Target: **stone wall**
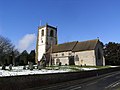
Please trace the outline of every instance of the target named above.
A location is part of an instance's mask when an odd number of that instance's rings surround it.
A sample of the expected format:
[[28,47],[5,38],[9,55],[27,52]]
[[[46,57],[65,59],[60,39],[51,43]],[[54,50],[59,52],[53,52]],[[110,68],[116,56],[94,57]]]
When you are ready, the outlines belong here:
[[61,65],[67,65],[65,64],[69,65],[69,61],[68,57],[73,55],[74,54],[70,51],[68,51],[64,52],[52,53],[52,57],[54,61],[53,65],[56,65],[57,59],[59,59],[61,63]]
[[78,55],[79,61],[75,61],[75,65],[83,65],[92,66],[96,66],[96,61],[95,63],[96,58],[95,60],[95,54],[94,50],[86,50],[88,51],[75,52],[75,55]]
[[58,83],[62,82],[67,81],[73,80],[86,78],[100,75],[116,71],[120,70],[120,67],[115,67],[117,68],[111,68],[96,70],[89,71],[73,72],[62,73],[48,74],[44,74],[32,75],[16,76],[4,77],[0,77],[0,90],[21,90],[29,88],[38,87],[45,85],[51,84]]

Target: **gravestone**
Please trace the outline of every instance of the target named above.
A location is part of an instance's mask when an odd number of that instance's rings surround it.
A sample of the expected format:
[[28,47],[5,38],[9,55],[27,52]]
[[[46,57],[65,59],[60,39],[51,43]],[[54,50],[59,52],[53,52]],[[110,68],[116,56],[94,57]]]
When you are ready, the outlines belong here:
[[12,70],[12,64],[9,65],[9,70]]
[[29,69],[32,70],[33,70],[33,63],[31,62],[29,62]]
[[23,66],[23,69],[26,70],[26,66],[27,65]]

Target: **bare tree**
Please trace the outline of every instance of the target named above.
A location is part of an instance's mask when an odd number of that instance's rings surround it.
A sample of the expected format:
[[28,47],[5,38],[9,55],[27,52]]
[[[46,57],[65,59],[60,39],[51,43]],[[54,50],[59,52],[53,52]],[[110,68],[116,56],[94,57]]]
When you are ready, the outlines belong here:
[[[17,49],[15,49],[15,47],[8,38],[6,38],[2,36],[0,36],[0,64],[3,65],[7,62],[4,61],[6,61],[5,58],[6,54],[8,56],[12,55],[10,56],[12,57],[15,57],[15,55],[13,56],[13,54],[14,52],[16,55]],[[13,61],[12,62],[13,64]],[[12,53],[12,54],[11,54],[11,53]]]

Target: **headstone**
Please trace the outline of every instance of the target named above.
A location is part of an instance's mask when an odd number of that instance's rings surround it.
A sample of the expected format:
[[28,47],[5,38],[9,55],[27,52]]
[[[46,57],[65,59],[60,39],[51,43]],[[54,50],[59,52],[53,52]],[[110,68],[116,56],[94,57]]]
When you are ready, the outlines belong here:
[[9,70],[12,70],[12,64],[9,65]]
[[23,69],[26,70],[26,66],[27,65],[23,66]]
[[40,61],[37,66],[37,69],[40,70],[42,69],[42,66],[41,68]]
[[32,70],[33,70],[33,63],[31,62],[29,62],[29,69]]

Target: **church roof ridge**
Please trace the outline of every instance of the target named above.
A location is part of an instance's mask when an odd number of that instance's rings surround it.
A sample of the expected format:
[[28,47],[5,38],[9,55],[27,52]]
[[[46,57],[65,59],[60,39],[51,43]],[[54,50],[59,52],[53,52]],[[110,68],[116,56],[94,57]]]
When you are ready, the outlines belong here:
[[[77,41],[64,42],[64,43],[57,44],[58,47],[58,45],[69,44],[75,42],[79,42],[79,43],[91,41],[89,42],[93,41],[97,41],[96,42],[100,40],[98,39],[93,39],[91,40],[79,41],[75,40]],[[54,46],[56,46],[55,44]]]
[[90,40],[80,41],[78,42],[82,42],[93,41],[99,41],[99,39],[92,39]]
[[70,42],[66,42],[58,44],[57,43],[57,47],[59,45],[68,44],[76,42],[79,42],[77,41],[72,41]]

